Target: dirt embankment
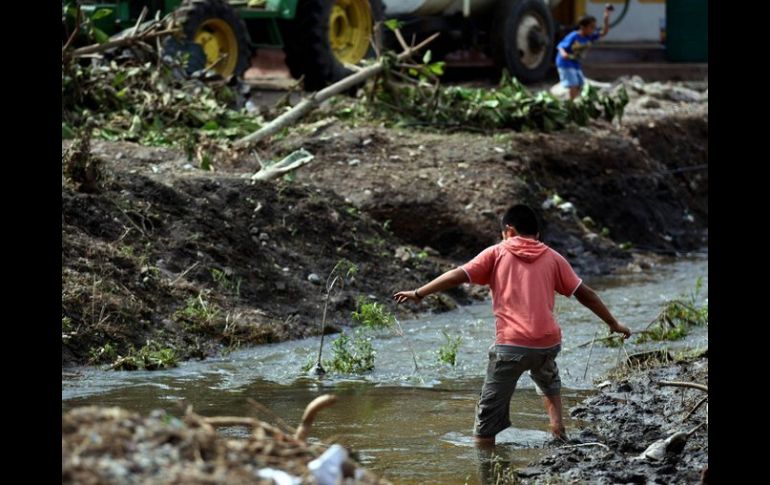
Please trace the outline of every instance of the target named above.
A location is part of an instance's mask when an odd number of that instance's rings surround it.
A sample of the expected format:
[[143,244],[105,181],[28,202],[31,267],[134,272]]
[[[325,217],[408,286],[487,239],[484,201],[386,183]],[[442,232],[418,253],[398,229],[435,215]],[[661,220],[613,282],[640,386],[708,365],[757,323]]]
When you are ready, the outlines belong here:
[[[470,257],[498,240],[500,214],[515,200],[543,208],[544,240],[563,253],[582,275],[605,273],[633,264],[648,264],[650,253],[696,250],[707,243],[707,106],[683,114],[638,120],[620,129],[604,123],[557,133],[433,133],[368,126],[351,127],[337,121],[297,131],[260,152],[263,159],[277,159],[302,146],[317,158],[287,179],[276,183],[254,182],[248,177],[259,168],[255,157],[216,165],[214,173],[193,168],[182,151],[110,142],[93,142],[93,154],[104,162],[105,179],[96,193],[80,193],[62,179],[62,308],[63,364],[107,362],[108,353],[125,355],[130,347],[139,348],[150,340],[175,347],[183,358],[208,356],[226,347],[279,341],[318,334],[326,275],[342,257],[358,265],[359,273],[331,302],[330,326],[348,325],[358,295],[370,297],[394,310],[390,297],[395,290],[413,288]],[[482,289],[461,288],[447,295],[430,296],[422,305],[399,307],[401,314],[430,310],[440,311],[485,295]]]
[[[100,194],[82,194],[63,186],[63,302],[63,336],[63,363],[87,361],[95,350],[108,343],[123,356],[129,347],[141,348],[148,339],[177,348],[184,357],[203,357],[225,346],[266,343],[318,334],[326,276],[340,259],[345,258],[358,265],[358,273],[331,302],[331,329],[347,320],[358,296],[373,295],[382,302],[395,288],[410,288],[452,266],[440,257],[411,257],[406,262],[394,257],[402,243],[370,217],[363,215],[332,192],[294,184],[257,182],[231,177],[173,177],[162,180],[116,169]],[[467,303],[466,292],[458,291],[453,294]],[[426,304],[439,308],[441,304],[437,299]]]

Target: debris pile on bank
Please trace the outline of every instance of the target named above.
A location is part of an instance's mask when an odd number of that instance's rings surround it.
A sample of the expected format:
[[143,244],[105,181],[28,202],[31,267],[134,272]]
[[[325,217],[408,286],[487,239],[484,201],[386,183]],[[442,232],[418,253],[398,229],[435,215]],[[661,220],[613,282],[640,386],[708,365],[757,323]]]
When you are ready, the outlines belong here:
[[[289,434],[267,423],[253,418],[203,417],[188,409],[181,419],[158,409],[145,417],[118,407],[80,407],[65,413],[62,420],[62,483],[84,484],[99,483],[199,483],[222,484],[231,483],[252,484],[332,484],[344,479],[346,483],[369,484],[384,484],[388,483],[359,466],[350,456],[346,449],[338,445],[307,444],[302,436]],[[216,427],[233,426],[249,428],[250,434],[243,438],[229,438],[219,433]]]

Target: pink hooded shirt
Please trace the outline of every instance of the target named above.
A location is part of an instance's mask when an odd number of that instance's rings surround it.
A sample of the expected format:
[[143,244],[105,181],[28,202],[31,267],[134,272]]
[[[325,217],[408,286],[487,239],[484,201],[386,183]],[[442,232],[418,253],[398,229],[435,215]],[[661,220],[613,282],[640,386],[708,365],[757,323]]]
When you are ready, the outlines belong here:
[[555,292],[568,297],[572,296],[582,282],[565,258],[543,243],[532,239],[516,236],[488,248],[460,268],[466,272],[471,283],[490,286],[493,299],[493,309],[496,319],[496,343],[532,348],[549,348],[561,343],[561,331],[553,315]]

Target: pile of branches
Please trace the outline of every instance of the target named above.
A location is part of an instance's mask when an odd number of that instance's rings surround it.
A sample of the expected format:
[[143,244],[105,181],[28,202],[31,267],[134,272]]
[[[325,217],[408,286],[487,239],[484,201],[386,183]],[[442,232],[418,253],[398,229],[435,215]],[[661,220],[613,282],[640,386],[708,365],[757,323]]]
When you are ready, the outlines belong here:
[[[169,28],[169,20],[159,19],[142,22],[110,38],[104,38],[90,25],[91,21],[65,11],[64,18],[75,15],[78,20],[77,28],[70,34],[62,49],[62,138],[71,138],[80,127],[95,126],[94,136],[101,139],[137,141],[149,145],[172,145],[188,147],[203,139],[229,140],[251,132],[260,126],[259,120],[242,109],[234,109],[239,101],[239,94],[223,80],[205,76],[205,72],[196,78],[188,76],[185,69],[186,60],[183,52],[172,55],[171,50],[161,47],[161,39],[172,41],[179,29]],[[82,37],[84,32],[92,34],[93,44],[76,48],[73,40]]]
[[[305,484],[318,483],[308,464],[322,455],[328,446],[318,443],[308,444],[302,429],[310,413],[315,413],[312,402],[305,414],[305,419],[297,432],[285,431],[258,419],[246,417],[204,417],[194,413],[189,406],[181,419],[161,410],[154,411],[147,417],[120,408],[90,407],[75,408],[62,416],[62,483],[230,483],[251,484],[272,483],[271,478],[289,480]],[[341,476],[362,484],[384,484],[389,483],[378,478],[349,458],[342,463]],[[220,427],[236,427],[249,429],[243,438],[226,438],[216,430]]]
[[613,92],[603,93],[588,84],[581,97],[573,101],[561,100],[546,92],[533,93],[514,78],[504,75],[497,88],[482,88],[455,86],[445,87],[440,85],[436,76],[436,64],[429,65],[400,66],[405,73],[394,70],[376,81],[370,99],[370,110],[376,116],[387,119],[398,119],[401,125],[423,125],[443,127],[455,127],[472,130],[507,129],[518,131],[552,131],[562,129],[573,123],[584,127],[592,120],[602,117],[609,122],[616,118],[620,121],[629,99],[624,87],[620,86]]

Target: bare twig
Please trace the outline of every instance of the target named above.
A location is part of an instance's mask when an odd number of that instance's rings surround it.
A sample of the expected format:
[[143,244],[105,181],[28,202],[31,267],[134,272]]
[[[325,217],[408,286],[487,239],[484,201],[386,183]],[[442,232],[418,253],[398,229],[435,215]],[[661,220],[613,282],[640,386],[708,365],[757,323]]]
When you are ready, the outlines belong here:
[[317,397],[306,408],[303,414],[302,421],[294,435],[295,439],[302,441],[306,440],[316,415],[320,410],[332,405],[337,401],[337,396],[328,394]]
[[182,278],[186,275],[200,263],[197,260],[196,262],[192,264],[189,268],[184,271],[173,280],[170,284],[170,285],[174,285],[175,284]]
[[[591,345],[596,341],[601,342],[606,341],[610,341],[614,339],[621,338],[619,335],[609,335],[607,336],[593,339],[580,344],[573,348],[581,348],[586,346]],[[645,333],[652,333],[647,331],[632,331],[633,335]]]
[[[280,437],[287,441],[300,444],[300,441],[284,433],[278,428],[253,418],[243,417],[202,417],[193,414],[198,419],[191,419],[200,423],[213,429],[214,427],[237,426],[243,426],[250,427],[254,429],[261,429],[266,431],[274,437]],[[191,416],[186,416],[189,420]]]
[[138,32],[138,30],[141,24],[149,11],[146,5],[142,8],[142,10],[132,31],[131,36],[136,36]]
[[389,73],[405,81],[410,83],[419,85],[420,84],[419,80],[416,79],[405,75],[399,72],[395,71]]
[[606,445],[602,443],[598,442],[589,442],[587,443],[583,443],[571,445],[566,445],[558,447],[561,448],[573,448],[587,446],[599,446],[604,448],[610,452],[610,448]]
[[257,410],[269,415],[273,419],[282,427],[287,431],[292,434],[296,432],[296,429],[290,426],[281,418],[271,410],[264,405],[251,398],[247,398],[247,400],[251,406],[252,406]]
[[594,338],[591,342],[591,345],[589,349],[589,353],[584,373],[583,380],[585,380],[587,376],[587,372],[589,367],[590,361],[595,340],[596,340],[596,335],[595,333]]
[[[414,367],[414,371],[417,372],[419,371],[418,363],[417,362],[416,355],[409,339],[407,337],[406,341],[413,358]],[[398,319],[394,317],[395,322],[398,328],[397,334],[402,337],[404,337],[404,331]]]
[[707,401],[708,397],[708,395],[707,395],[700,400],[689,412],[682,420],[682,422],[686,421],[691,415],[695,413],[695,412],[703,403]]
[[394,32],[398,41],[404,51],[409,50],[409,46],[404,39],[399,29],[395,29]]
[[62,48],[62,55],[64,56],[65,51],[69,48],[72,42],[73,42],[80,30],[81,18],[81,11],[80,6],[78,3],[76,6],[76,23],[75,28],[73,32],[70,36],[65,44]]
[[708,386],[691,382],[666,381],[658,381],[657,384],[661,386],[682,387],[692,388],[700,390],[708,393]]
[[688,438],[690,436],[697,431],[697,430],[706,425],[706,423],[704,422],[702,423],[701,423],[695,427],[690,431],[686,434],[688,434]]

